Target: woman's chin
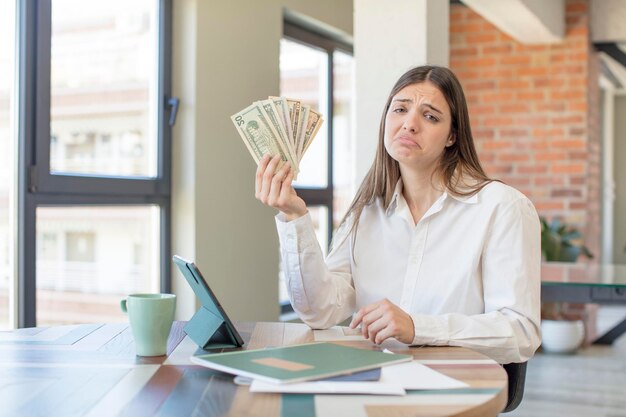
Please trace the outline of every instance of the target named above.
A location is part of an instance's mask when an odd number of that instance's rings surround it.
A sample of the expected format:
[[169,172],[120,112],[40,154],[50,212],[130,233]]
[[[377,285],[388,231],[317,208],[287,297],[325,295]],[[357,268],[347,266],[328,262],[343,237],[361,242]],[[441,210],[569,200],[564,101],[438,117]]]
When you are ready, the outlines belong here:
[[399,163],[410,163],[415,161],[416,157],[415,152],[412,152],[412,150],[407,148],[401,148],[399,149],[395,149],[393,153],[390,153],[390,156]]

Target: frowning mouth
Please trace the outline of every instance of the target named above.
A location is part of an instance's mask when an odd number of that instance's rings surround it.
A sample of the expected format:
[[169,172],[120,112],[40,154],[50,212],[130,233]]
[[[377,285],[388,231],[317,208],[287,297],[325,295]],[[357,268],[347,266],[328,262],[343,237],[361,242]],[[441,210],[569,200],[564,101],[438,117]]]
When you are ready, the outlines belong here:
[[409,146],[413,146],[417,147],[421,149],[421,148],[417,142],[409,136],[405,135],[401,135],[395,139],[395,141],[401,144],[407,145]]

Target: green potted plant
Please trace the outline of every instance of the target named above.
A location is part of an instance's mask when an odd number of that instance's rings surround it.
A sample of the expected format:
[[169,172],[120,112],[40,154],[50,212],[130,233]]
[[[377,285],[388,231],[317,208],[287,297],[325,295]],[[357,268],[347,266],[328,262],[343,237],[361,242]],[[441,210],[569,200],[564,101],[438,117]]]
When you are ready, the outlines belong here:
[[[542,304],[542,349],[547,352],[560,353],[574,353],[584,340],[584,324],[582,315],[568,313],[562,302],[549,302]],[[541,216],[541,246],[543,259],[547,262],[576,262],[581,255],[589,259],[593,258],[593,255],[583,243],[582,234],[575,228],[555,218],[550,222],[545,218]]]
[[546,218],[540,216],[541,228],[541,241],[542,255],[545,261],[552,262],[576,262],[578,257],[582,255],[590,259],[594,257],[589,250],[582,242],[582,235],[577,229],[563,222],[557,218],[553,219],[552,222],[548,222]]

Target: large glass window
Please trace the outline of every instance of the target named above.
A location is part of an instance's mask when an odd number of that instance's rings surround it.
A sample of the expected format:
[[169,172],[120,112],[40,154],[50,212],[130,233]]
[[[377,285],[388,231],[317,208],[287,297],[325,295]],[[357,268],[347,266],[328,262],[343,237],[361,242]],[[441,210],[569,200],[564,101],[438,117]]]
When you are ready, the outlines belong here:
[[16,18],[15,1],[1,1],[0,6],[0,330],[13,328],[13,292],[15,280],[13,256],[14,230],[15,223],[13,214],[14,194],[15,129],[14,118],[14,111],[15,107],[14,96],[16,56],[15,52]]
[[159,265],[158,260],[160,251],[158,225],[160,215],[158,206],[113,207],[101,206],[97,207],[41,207],[37,209],[37,321],[38,325],[54,323],[105,322],[125,321],[125,317],[118,307],[119,300],[129,293],[159,292]]
[[[295,98],[317,110],[323,115],[328,123],[328,61],[327,51],[287,39],[281,39],[280,67],[281,75],[281,96]],[[328,162],[327,158],[328,148],[328,130],[322,127],[315,139],[305,154],[300,164],[300,174],[294,185],[300,188],[307,187],[324,188],[328,187]]]
[[20,169],[23,184],[20,191],[23,198],[20,273],[22,277],[20,325],[118,321],[123,319],[118,302],[127,293],[169,291],[170,281],[169,227],[170,223],[170,147],[169,103],[171,0],[149,0],[90,2],[88,8],[81,0],[42,0],[37,2],[24,2],[21,7],[25,23],[22,51],[23,74],[35,74],[21,85],[20,95],[26,100],[21,126],[36,126],[21,133],[25,144]]
[[[298,193],[307,203],[322,250],[326,253],[332,236],[332,230],[337,227],[344,215],[353,195],[353,180],[354,176],[352,144],[353,80],[353,62],[351,45],[328,36],[305,30],[289,22],[285,22],[285,37],[281,40],[280,53],[281,95],[297,99],[319,110],[325,118],[325,123],[300,163],[300,173],[294,185]],[[283,313],[289,313],[290,307],[284,281],[284,276],[281,270],[279,280],[279,298]]]
[[155,0],[111,0],[104,2],[94,2],[87,8],[82,0],[52,0],[51,71],[51,103],[50,112],[51,140],[50,165],[53,172],[81,173],[154,177],[156,173],[156,109],[158,49],[158,13]]
[[333,97],[333,163],[333,228],[337,227],[348,209],[355,192],[355,152],[353,131],[354,95],[352,89],[354,78],[354,60],[352,55],[337,49],[333,54],[333,78],[334,82]]

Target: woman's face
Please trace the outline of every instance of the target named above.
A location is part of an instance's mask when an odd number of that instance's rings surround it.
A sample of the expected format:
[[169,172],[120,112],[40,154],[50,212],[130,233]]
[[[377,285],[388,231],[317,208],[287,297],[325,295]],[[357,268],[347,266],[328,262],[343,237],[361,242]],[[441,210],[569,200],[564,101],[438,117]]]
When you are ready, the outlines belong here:
[[430,172],[437,166],[445,147],[452,145],[455,139],[451,132],[451,114],[450,109],[442,93],[435,85],[428,81],[406,86],[393,97],[385,119],[384,145],[389,155],[399,163],[401,167],[423,170]]

